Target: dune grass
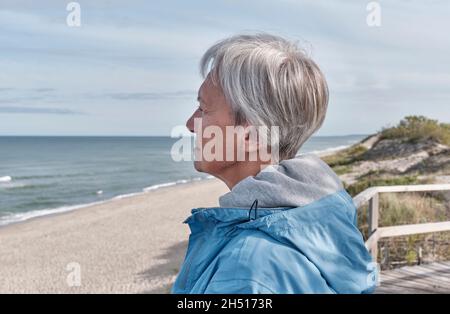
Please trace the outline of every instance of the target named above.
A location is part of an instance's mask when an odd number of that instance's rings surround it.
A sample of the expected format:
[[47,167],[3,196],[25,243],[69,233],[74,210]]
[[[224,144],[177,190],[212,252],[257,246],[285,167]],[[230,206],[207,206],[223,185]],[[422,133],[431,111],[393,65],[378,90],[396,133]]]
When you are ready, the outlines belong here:
[[400,122],[397,126],[382,129],[380,139],[403,139],[407,141],[416,142],[426,140],[432,140],[445,145],[450,145],[450,124],[446,123],[440,123],[436,120],[430,119],[423,116],[408,116],[403,119]]
[[367,148],[361,145],[356,145],[340,151],[332,155],[326,156],[322,158],[329,166],[336,170],[340,166],[347,166],[357,161],[361,160],[361,156],[367,151]]
[[344,184],[344,186],[350,195],[354,197],[361,192],[370,187],[377,186],[407,185],[418,184],[424,184],[431,183],[427,180],[421,179],[416,175],[395,175],[387,174],[383,172],[376,171],[372,171],[358,178],[357,182],[350,185]]

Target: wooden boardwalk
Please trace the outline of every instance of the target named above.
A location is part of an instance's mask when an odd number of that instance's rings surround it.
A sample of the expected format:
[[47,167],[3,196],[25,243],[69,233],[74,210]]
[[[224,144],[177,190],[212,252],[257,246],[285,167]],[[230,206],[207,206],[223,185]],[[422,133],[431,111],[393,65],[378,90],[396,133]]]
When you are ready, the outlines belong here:
[[429,264],[425,264],[414,266],[407,266],[400,268],[381,272],[380,283],[375,292],[379,294],[409,294],[413,293],[417,294],[432,293],[450,293],[450,261],[444,262],[437,262]]

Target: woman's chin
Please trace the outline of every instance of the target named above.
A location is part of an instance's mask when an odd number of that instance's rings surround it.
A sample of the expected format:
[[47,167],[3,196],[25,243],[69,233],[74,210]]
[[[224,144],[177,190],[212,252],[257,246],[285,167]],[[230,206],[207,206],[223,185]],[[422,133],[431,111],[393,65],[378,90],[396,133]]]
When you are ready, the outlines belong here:
[[202,161],[194,161],[194,167],[197,171],[202,172],[204,172],[203,168],[205,167],[202,167],[203,163]]

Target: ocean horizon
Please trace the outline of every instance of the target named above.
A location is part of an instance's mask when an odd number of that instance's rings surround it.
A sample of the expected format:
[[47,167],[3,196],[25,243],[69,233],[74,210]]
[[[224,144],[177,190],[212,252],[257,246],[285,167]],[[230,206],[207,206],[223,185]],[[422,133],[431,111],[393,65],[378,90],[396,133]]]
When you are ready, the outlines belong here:
[[[199,173],[194,169],[192,161],[174,162],[170,154],[172,145],[180,139],[166,136],[0,136],[0,226],[22,221],[41,216],[73,210],[117,198],[123,198],[165,187],[213,178],[209,174]],[[320,153],[345,148],[365,138],[368,135],[347,135],[343,136],[313,136],[304,144],[298,153]]]

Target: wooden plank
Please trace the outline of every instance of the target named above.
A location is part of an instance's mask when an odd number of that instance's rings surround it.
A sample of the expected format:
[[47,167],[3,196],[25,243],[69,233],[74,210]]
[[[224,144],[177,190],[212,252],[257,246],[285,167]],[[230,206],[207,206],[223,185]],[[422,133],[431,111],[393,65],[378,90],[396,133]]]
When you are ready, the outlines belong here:
[[412,280],[418,283],[424,283],[450,291],[450,282],[447,282],[441,278],[443,273],[442,271],[426,269],[419,266],[414,267],[405,267],[399,270],[397,274],[401,275],[403,280]]
[[371,187],[358,194],[358,195],[353,198],[353,202],[354,202],[356,208],[359,208],[364,204],[369,201],[372,197],[378,193],[376,187]]
[[[379,213],[379,198],[378,194],[375,194],[369,201],[369,236],[373,235],[377,230],[378,229]],[[378,253],[378,241],[374,241],[370,246],[369,249],[370,251],[374,261],[377,261]]]
[[420,224],[400,225],[396,226],[384,227],[378,227],[370,236],[365,243],[366,248],[372,251],[372,250],[377,244],[379,239],[383,238],[400,236],[416,234],[429,233],[437,232],[450,231],[450,221],[446,221],[444,222],[426,223]]
[[450,184],[430,184],[426,185],[408,185],[386,186],[382,186],[376,187],[378,193],[405,192],[415,192],[436,191],[441,191],[450,190]]
[[421,266],[407,266],[395,270],[383,271],[381,274],[381,285],[385,287],[389,287],[389,285],[401,285],[423,289],[428,289],[431,287],[437,291],[441,291],[450,292],[450,286],[448,281],[445,281],[445,276],[444,272],[447,273],[450,271],[450,267],[445,269],[432,269]]
[[391,285],[387,287],[382,287],[376,288],[375,292],[373,293],[378,294],[431,294],[436,293],[436,292],[429,290],[423,290],[418,288],[405,286],[401,284],[397,284],[399,285]]
[[428,223],[418,224],[402,225],[396,226],[384,227],[378,228],[379,238],[393,237],[397,236],[401,236],[414,234],[427,233],[447,231],[450,231],[450,221],[443,222]]
[[441,263],[434,263],[415,266],[407,266],[400,268],[381,272],[380,277],[380,286],[376,288],[375,293],[381,294],[382,293],[450,293],[450,281],[447,280],[450,278],[450,262],[443,262]]
[[450,268],[450,261],[441,261],[439,262],[435,262],[429,265],[437,266],[440,266],[446,268]]
[[365,243],[366,248],[369,250],[374,246],[377,245],[378,241],[380,237],[380,234],[377,229],[373,234],[370,235],[370,236]]
[[419,265],[422,267],[427,268],[431,267],[433,269],[437,269],[445,271],[449,271],[450,269],[450,262],[443,261],[437,262],[436,262]]
[[386,186],[378,186],[369,188],[360,193],[353,198],[354,203],[357,208],[361,207],[364,203],[368,202],[373,196],[379,193],[407,192],[414,192],[437,191],[441,191],[450,190],[450,184],[430,184],[426,185],[408,185]]
[[435,292],[450,291],[450,286],[443,284],[434,278],[436,275],[419,274],[404,272],[392,272],[389,277],[389,279],[381,279],[381,286],[389,286],[393,285],[413,289],[418,289],[424,291]]
[[450,282],[450,266],[447,266],[447,268],[443,268],[436,265],[438,263],[432,263],[434,264],[424,265],[423,266],[424,270],[425,269],[437,271],[439,272],[441,276],[441,280],[443,280],[449,282]]
[[386,287],[380,286],[379,288],[378,286],[374,292],[374,294],[424,294],[424,292],[420,290],[412,289],[399,286],[392,286]]
[[400,281],[396,281],[382,284],[381,286],[385,292],[386,293],[426,293],[430,294],[437,293],[441,293],[442,291],[434,289],[433,287],[419,285],[405,281],[399,280]]

